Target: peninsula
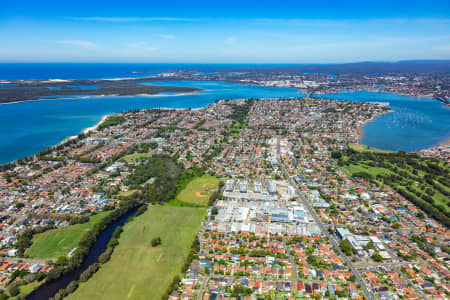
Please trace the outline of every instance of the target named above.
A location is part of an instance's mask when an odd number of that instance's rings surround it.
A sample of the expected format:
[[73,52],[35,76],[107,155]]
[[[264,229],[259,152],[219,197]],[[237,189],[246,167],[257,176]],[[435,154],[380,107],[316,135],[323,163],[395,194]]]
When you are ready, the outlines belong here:
[[114,96],[137,95],[152,95],[165,92],[176,92],[180,93],[200,91],[202,89],[187,87],[165,86],[157,86],[143,85],[143,83],[155,80],[150,78],[129,79],[94,79],[60,80],[56,79],[50,80],[25,80],[7,81],[0,86],[0,103],[6,103],[37,100],[44,99],[54,99],[67,97],[88,96]]

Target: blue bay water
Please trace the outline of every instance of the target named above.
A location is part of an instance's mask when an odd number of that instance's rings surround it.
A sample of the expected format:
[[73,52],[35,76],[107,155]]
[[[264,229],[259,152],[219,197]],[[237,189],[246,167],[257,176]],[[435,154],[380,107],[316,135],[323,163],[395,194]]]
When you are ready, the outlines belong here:
[[187,86],[205,89],[204,91],[179,96],[175,96],[170,93],[154,96],[89,97],[85,96],[79,99],[47,100],[25,102],[0,105],[0,163],[5,163],[34,154],[47,147],[58,143],[70,136],[78,134],[85,128],[90,127],[99,122],[104,115],[128,110],[160,107],[177,108],[196,108],[206,106],[219,99],[236,99],[253,97],[258,98],[269,98],[305,96],[295,89],[268,87],[259,87],[234,83],[201,81],[166,81],[151,84],[165,86]]
[[403,96],[398,94],[379,92],[355,91],[343,91],[335,94],[315,95],[318,97],[340,100],[345,100],[371,102],[389,102],[389,107],[394,111],[378,117],[363,127],[364,133],[360,143],[376,148],[386,150],[401,150],[410,152],[416,151],[436,145],[442,142],[447,141],[450,137],[450,106],[445,105],[434,99]]
[[[176,96],[171,93],[163,93],[158,97],[131,96],[125,97],[90,97],[82,96],[82,99],[74,99],[50,100],[0,105],[0,164],[33,154],[48,146],[56,144],[69,136],[76,135],[84,129],[97,123],[103,115],[133,109],[141,109],[159,107],[182,108],[195,108],[205,106],[219,99],[235,99],[252,97],[261,98],[293,97],[302,95],[295,89],[260,87],[231,83],[203,81],[164,81],[156,84],[161,85],[198,87],[206,90],[195,94]],[[450,108],[433,99],[406,97],[395,94],[359,91],[324,95],[319,97],[357,101],[382,102],[390,102],[389,107],[395,111],[379,117],[364,127],[364,135],[360,142],[369,146],[389,150],[414,151],[438,144],[450,138]],[[51,78],[72,79],[134,77],[150,76],[156,73],[138,73],[135,71],[150,70],[154,71],[172,69],[216,70],[229,68],[251,66],[247,64],[131,64],[55,63],[11,64],[0,63],[0,80],[33,79],[47,79]],[[0,84],[0,88],[11,87],[7,84]]]

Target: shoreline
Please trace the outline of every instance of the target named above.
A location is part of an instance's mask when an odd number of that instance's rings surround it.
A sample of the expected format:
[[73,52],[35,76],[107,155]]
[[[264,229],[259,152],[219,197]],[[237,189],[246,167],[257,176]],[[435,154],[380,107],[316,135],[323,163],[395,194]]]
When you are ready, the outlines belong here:
[[431,95],[412,95],[404,93],[391,91],[381,90],[368,88],[366,89],[361,88],[363,89],[351,89],[335,91],[323,91],[314,93],[313,95],[335,94],[337,94],[345,92],[352,92],[363,91],[377,93],[394,94],[406,97],[417,98],[428,99],[433,100],[437,100],[436,98]]
[[450,138],[448,138],[448,139],[433,146],[432,146],[416,151],[413,152],[416,153],[426,150],[429,150],[437,147],[450,146]]
[[[100,121],[99,121],[95,124],[92,126],[84,128],[83,130],[76,135],[66,137],[65,139],[58,143],[49,147],[49,148],[58,146],[62,145],[67,142],[77,138],[79,134],[87,134],[91,132],[97,131],[98,127],[109,117],[119,113],[121,112],[115,112],[117,113],[112,113],[103,115]],[[157,109],[167,110],[173,110],[178,111],[185,110],[188,108],[174,108],[164,107],[160,107]],[[197,108],[197,109],[201,109],[204,107],[199,107],[201,108]],[[151,109],[155,109],[157,108],[148,108]],[[36,155],[37,154],[33,154],[32,156]],[[17,160],[13,161],[14,162]]]
[[86,134],[93,131],[96,131],[101,124],[110,116],[114,114],[107,114],[102,116],[101,120],[94,125],[90,127],[85,128],[78,134],[73,136],[69,136],[67,137],[63,140],[55,145],[51,146],[49,148],[62,145],[67,142],[77,138],[79,134]]
[[57,98],[55,95],[55,98],[47,98],[49,99],[44,98],[27,100],[8,102],[4,103],[0,103],[0,106],[3,105],[23,103],[29,102],[46,101],[69,100],[81,100],[93,98],[112,97],[168,97],[182,96],[191,95],[198,95],[198,91],[193,92],[182,92],[174,94],[160,94],[166,92],[163,92],[155,94],[147,94],[125,95],[120,95],[116,94],[106,95],[87,95],[71,97],[61,97]]
[[96,131],[101,124],[102,123],[110,116],[113,114],[105,114],[107,115],[103,115],[100,121],[94,125],[90,127],[85,128],[81,133],[84,134],[86,134],[91,131]]
[[358,133],[358,143],[360,143],[360,140],[363,138],[364,134],[364,130],[363,128],[369,123],[373,121],[378,117],[389,113],[393,113],[395,111],[391,109],[388,110],[382,113],[374,115],[369,119],[363,122],[361,126],[357,129]]
[[[439,144],[441,146],[450,145],[450,137],[449,139]],[[434,145],[433,147],[435,147]]]
[[[68,142],[77,138],[79,134],[86,134],[89,132],[95,131],[107,118],[116,113],[111,113],[113,114],[107,114],[102,116],[101,120],[92,126],[84,128],[83,130],[76,135],[70,136],[68,136],[61,141],[57,143],[46,148],[41,149],[41,151],[45,149],[51,149],[51,148],[63,145]],[[3,163],[0,163],[0,167],[1,166],[9,164],[15,164],[18,160],[36,156],[39,152],[37,152],[30,155],[23,157],[15,159],[15,160]]]
[[[108,95],[95,95],[91,94],[83,95],[72,97],[58,97],[58,95],[54,96],[54,98],[44,98],[25,100],[8,102],[4,103],[0,103],[0,105],[15,104],[28,102],[43,101],[66,100],[78,100],[94,98],[105,97],[165,97],[169,97],[191,95],[198,95],[202,91],[209,91],[207,90],[199,90],[201,91],[185,92],[181,92],[174,94],[162,94],[167,92],[161,92],[154,94],[145,94],[123,95],[114,94]],[[318,92],[311,94],[317,96],[329,94],[338,94],[344,92],[349,92],[364,91],[368,92],[394,94],[407,97],[427,99],[434,100],[438,100],[432,96],[428,95],[410,95],[403,93],[394,92],[374,89],[368,89],[343,90],[337,91],[330,91]],[[300,94],[302,91],[302,89],[296,88]],[[353,100],[340,99],[339,100],[351,101]],[[120,80],[123,78],[113,79],[116,80]],[[94,78],[89,80],[95,80]],[[106,78],[101,80],[107,80]],[[259,84],[254,86],[260,86]],[[268,99],[266,98],[260,98],[263,99]],[[239,99],[233,99],[236,100],[241,100]]]

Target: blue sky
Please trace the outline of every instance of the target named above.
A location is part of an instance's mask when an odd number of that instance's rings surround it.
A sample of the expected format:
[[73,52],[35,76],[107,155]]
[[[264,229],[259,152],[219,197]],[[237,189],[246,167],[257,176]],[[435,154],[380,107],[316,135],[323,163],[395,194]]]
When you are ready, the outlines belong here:
[[0,62],[143,62],[266,63],[335,63],[359,61],[392,61],[414,59],[450,59],[450,1],[365,1],[246,1],[94,1],[8,1],[2,1],[0,9]]

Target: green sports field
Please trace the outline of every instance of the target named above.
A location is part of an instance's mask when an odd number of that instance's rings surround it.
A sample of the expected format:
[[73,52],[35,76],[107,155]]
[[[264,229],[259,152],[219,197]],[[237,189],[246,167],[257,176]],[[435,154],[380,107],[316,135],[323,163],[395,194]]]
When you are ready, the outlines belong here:
[[[195,236],[201,228],[201,223],[206,215],[206,208],[199,208],[151,205],[145,213],[125,225],[123,233],[120,237],[119,244],[114,251],[110,261],[103,265],[97,273],[85,283],[81,284],[74,294],[69,295],[67,299],[109,299],[113,300],[132,299],[139,299],[160,300],[162,295],[176,274],[180,274],[181,270]],[[151,247],[151,238],[160,237],[162,241],[161,246]]]
[[149,153],[134,153],[125,156],[120,160],[128,163],[132,162],[135,163],[140,162],[143,160],[147,160],[151,158],[153,154]]
[[183,202],[194,204],[206,205],[212,192],[217,190],[220,179],[217,178],[208,174],[207,174],[193,180],[193,181],[189,182],[185,188],[177,195],[177,199]]
[[89,221],[85,223],[73,225],[62,228],[47,231],[34,236],[32,245],[25,253],[28,257],[40,259],[55,258],[66,255],[74,248],[77,247],[78,243],[85,232],[89,230],[98,222],[110,212],[103,212],[91,217]]
[[360,151],[362,152],[366,151],[368,152],[385,153],[394,153],[397,151],[391,151],[378,149],[366,146],[367,145],[359,144],[349,144],[349,147],[356,151]]

